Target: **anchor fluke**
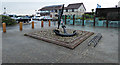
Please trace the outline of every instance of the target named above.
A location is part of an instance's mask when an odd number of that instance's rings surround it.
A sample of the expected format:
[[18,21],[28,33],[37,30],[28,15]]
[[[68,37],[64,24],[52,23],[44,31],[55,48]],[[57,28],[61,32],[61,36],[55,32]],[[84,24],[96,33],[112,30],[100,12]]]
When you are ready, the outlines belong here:
[[72,34],[70,34],[60,33],[60,31],[58,30],[52,30],[54,31],[56,35],[64,37],[69,37],[73,36],[77,34],[75,29]]

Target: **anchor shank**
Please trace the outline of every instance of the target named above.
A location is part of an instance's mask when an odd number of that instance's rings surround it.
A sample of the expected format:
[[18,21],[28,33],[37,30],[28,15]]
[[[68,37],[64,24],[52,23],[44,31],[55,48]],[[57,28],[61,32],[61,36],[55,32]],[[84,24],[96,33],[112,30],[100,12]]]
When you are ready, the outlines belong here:
[[64,33],[65,34],[67,34],[65,27],[63,27]]

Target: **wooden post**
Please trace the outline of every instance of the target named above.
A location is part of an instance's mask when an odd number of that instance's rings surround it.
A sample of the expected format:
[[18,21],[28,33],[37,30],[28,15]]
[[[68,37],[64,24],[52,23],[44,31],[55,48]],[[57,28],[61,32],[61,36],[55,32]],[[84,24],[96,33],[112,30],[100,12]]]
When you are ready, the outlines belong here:
[[83,19],[82,26],[84,26],[84,16],[83,14]]
[[75,23],[75,15],[73,15],[73,26]]
[[34,29],[34,21],[32,21],[32,29]]
[[41,27],[43,27],[43,23],[44,24],[42,19],[41,23]]
[[20,31],[22,31],[22,22],[20,22],[19,25],[20,27]]
[[51,22],[49,19],[49,28],[51,24],[50,22]]
[[108,29],[108,18],[106,21],[106,26]]
[[94,17],[94,21],[93,26],[95,26],[95,15]]
[[5,34],[6,30],[6,23],[3,23],[3,31]]
[[65,14],[65,26],[66,24],[66,18],[67,16]]

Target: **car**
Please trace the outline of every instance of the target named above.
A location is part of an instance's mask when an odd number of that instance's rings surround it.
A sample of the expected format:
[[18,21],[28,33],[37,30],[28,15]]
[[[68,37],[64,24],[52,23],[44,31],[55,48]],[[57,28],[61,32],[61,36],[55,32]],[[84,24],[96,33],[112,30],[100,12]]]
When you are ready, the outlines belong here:
[[35,16],[31,18],[34,20],[39,20],[40,16]]
[[22,22],[26,23],[27,22],[28,24],[31,19],[29,16],[21,16],[16,18],[17,23]]
[[49,16],[42,16],[38,19],[41,20],[46,21],[51,20],[53,19]]

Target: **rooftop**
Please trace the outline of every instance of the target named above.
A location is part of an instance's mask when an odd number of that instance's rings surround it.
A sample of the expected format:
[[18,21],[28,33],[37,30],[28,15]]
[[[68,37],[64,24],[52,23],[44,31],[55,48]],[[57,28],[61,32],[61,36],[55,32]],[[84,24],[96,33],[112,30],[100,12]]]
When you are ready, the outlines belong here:
[[[83,3],[72,3],[74,4],[70,4],[66,7],[63,8],[66,9],[77,9],[82,5],[83,5],[85,9],[86,9]],[[50,6],[46,6],[38,10],[40,11],[41,9],[41,11],[44,10],[50,10],[61,9],[61,6],[63,5],[54,5]]]
[[70,9],[77,9],[84,3],[72,3],[74,4],[70,4],[65,8]]
[[59,9],[63,6],[61,5],[54,5],[50,6],[46,6],[40,9],[39,8],[39,12],[41,10],[48,10]]

